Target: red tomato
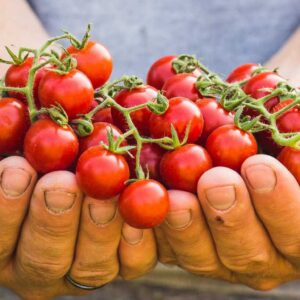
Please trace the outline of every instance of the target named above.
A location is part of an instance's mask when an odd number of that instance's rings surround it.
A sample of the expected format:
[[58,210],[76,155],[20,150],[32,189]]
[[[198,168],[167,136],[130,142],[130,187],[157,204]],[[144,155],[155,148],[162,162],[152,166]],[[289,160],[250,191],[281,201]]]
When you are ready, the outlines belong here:
[[119,200],[119,211],[125,222],[131,226],[142,229],[155,227],[163,222],[167,214],[169,206],[169,198],[166,188],[157,181],[149,179],[151,180],[143,180],[137,181],[129,185],[121,194]]
[[163,90],[166,97],[170,99],[170,98],[177,97],[184,97],[190,99],[190,100],[195,101],[201,97],[201,96],[197,89],[195,85],[197,78],[198,77],[194,75],[189,73],[182,73],[173,76],[167,80],[163,86],[162,90]]
[[27,109],[25,105],[20,101],[16,99],[10,98],[2,98],[0,101],[0,154],[9,154],[18,150],[22,149],[24,137],[27,130],[29,126],[29,122]]
[[171,123],[174,126],[178,134],[179,139],[182,140],[184,137],[187,125],[190,123],[190,129],[189,133],[188,142],[194,142],[198,140],[201,135],[203,129],[204,123],[202,115],[200,110],[195,103],[186,98],[182,97],[176,97],[169,100],[169,107],[167,111],[162,115],[158,115],[152,114],[150,120],[149,124],[151,137],[156,138],[161,138],[167,136],[171,137]]
[[253,72],[257,69],[261,67],[259,64],[249,63],[245,64],[243,64],[237,67],[231,71],[226,80],[227,82],[231,83],[238,82],[250,79],[252,76]]
[[[7,71],[5,77],[5,85],[11,87],[25,87],[27,83],[30,69],[32,66],[34,58],[32,57],[28,57],[24,62],[18,65],[11,65]],[[39,84],[41,80],[45,75],[47,72],[46,68],[41,68],[41,69],[37,71],[35,78],[33,90],[34,98],[37,103],[38,103],[38,90]],[[24,101],[26,101],[26,97],[24,94],[15,92],[9,92],[8,94],[12,97]]]
[[217,128],[223,125],[229,124],[233,124],[234,122],[234,116],[231,112],[225,111],[227,110],[223,109],[220,103],[214,99],[210,98],[205,98],[201,99],[199,99],[196,103],[202,114],[204,120],[204,124],[203,131],[200,138],[200,142],[204,144],[205,143],[207,138],[212,131]]
[[[124,90],[120,92],[116,95],[115,100],[118,104],[126,108],[135,106],[152,101],[157,97],[157,91],[155,88],[148,86],[144,86],[142,87],[135,88],[131,90]],[[147,107],[142,109],[138,110],[131,113],[131,117],[134,124],[142,135],[149,135],[149,119],[152,113]],[[125,119],[122,114],[116,109],[112,107],[111,111],[114,124],[118,127],[124,132],[128,130],[128,126]]]
[[[80,147],[80,153],[84,152],[86,150],[91,147],[95,146],[100,145],[100,141],[106,144],[108,144],[107,131],[112,129],[112,133],[115,141],[116,139],[122,135],[122,133],[118,128],[113,125],[109,123],[101,122],[96,122],[98,123],[94,123],[94,129],[92,133],[88,136],[79,139]],[[122,141],[122,146],[127,145],[126,141]]]
[[41,119],[32,124],[25,137],[24,144],[24,156],[34,168],[37,172],[46,173],[58,170],[65,170],[69,168],[75,160],[77,156],[79,146],[77,137],[70,127],[63,128],[51,120],[49,119]]
[[[99,122],[113,123],[111,112],[111,108],[109,107],[99,110],[93,117],[92,120],[94,123]],[[99,103],[95,100],[94,99],[92,105],[91,110],[97,106],[98,106]]]
[[94,146],[85,151],[79,158],[76,170],[76,178],[81,188],[88,196],[99,199],[107,199],[115,196],[121,192],[125,187],[125,183],[129,178],[129,168],[125,158],[121,155],[115,154],[107,150],[100,146]]
[[62,75],[57,73],[53,71],[47,73],[42,79],[39,86],[39,99],[42,106],[46,107],[50,107],[54,105],[60,104],[64,109],[68,115],[70,119],[74,119],[78,114],[84,114],[88,112],[91,108],[94,97],[94,92],[93,87],[89,79],[81,72],[73,68],[68,74]]
[[255,139],[253,135],[249,132],[245,132],[238,128],[234,125],[224,125],[214,130],[209,136],[206,143],[206,148],[210,155],[212,159],[214,166],[222,166],[230,168],[234,170],[239,171],[242,164],[247,158],[253,155],[257,154],[257,144]]
[[[162,157],[165,152],[165,150],[160,147],[156,144],[150,143],[144,143],[142,147],[140,158],[140,164],[145,173],[149,172],[150,178],[157,180],[160,180],[159,169],[160,162]],[[135,168],[136,166],[135,161],[136,163],[135,157],[133,158],[129,157],[128,160],[129,166],[131,171],[132,177],[136,177]],[[131,151],[134,156],[136,155],[136,149],[135,149]]]
[[280,153],[277,159],[293,174],[299,184],[300,184],[300,151],[296,149],[289,147],[284,147]]
[[199,179],[203,173],[212,167],[212,162],[210,157],[207,151],[203,147],[193,144],[187,144],[183,146],[172,151],[166,153],[163,157],[160,164],[160,173],[163,181],[169,188],[173,189],[177,189],[187,191],[195,193],[197,189],[197,184]]

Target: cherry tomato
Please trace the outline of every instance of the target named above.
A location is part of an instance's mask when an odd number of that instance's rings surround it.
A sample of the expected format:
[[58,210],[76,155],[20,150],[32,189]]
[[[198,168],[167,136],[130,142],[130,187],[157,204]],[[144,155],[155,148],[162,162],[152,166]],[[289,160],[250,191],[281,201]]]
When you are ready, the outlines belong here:
[[63,128],[51,120],[49,119],[41,119],[32,124],[25,137],[24,144],[24,156],[34,168],[37,171],[41,173],[46,173],[58,170],[65,170],[70,167],[77,157],[79,145],[77,137],[70,127]]
[[201,135],[203,129],[204,123],[202,115],[200,110],[195,103],[186,98],[182,97],[176,97],[169,100],[169,107],[167,111],[162,115],[158,115],[152,114],[150,120],[149,124],[151,137],[156,138],[161,138],[167,136],[171,137],[171,125],[172,123],[177,132],[180,141],[184,138],[187,126],[190,122],[190,127],[188,139],[188,142],[194,142],[198,140]]
[[[111,108],[109,107],[107,107],[100,110],[96,113],[94,115],[92,119],[92,120],[94,123],[99,122],[113,123],[111,112]],[[95,100],[94,99],[92,105],[91,110],[96,107],[99,103]]]
[[[115,100],[118,104],[126,108],[132,107],[138,105],[152,101],[157,97],[157,91],[155,88],[148,86],[141,87],[135,88],[131,90],[124,90],[120,92],[116,95]],[[131,113],[131,117],[134,124],[142,135],[149,135],[149,119],[152,113],[148,108],[144,108],[138,110]],[[128,130],[128,126],[125,119],[122,114],[117,109],[113,108],[111,110],[114,125],[115,124],[118,127],[124,132]]]
[[227,82],[231,83],[238,82],[250,79],[252,76],[254,71],[261,67],[259,64],[251,63],[246,63],[248,64],[243,64],[237,67],[231,71],[226,80]]
[[76,170],[76,178],[81,188],[88,196],[99,199],[107,199],[115,196],[121,192],[125,187],[125,183],[129,178],[129,168],[125,158],[121,155],[115,154],[107,150],[100,146],[95,146],[86,150],[79,158]]
[[78,114],[83,114],[88,112],[91,108],[94,97],[94,92],[93,87],[89,79],[81,72],[73,68],[68,74],[59,74],[53,71],[48,72],[42,79],[39,86],[39,99],[41,104],[45,107],[50,107],[59,104],[63,107],[70,119],[74,119]]
[[[88,136],[82,138],[81,137],[79,141],[80,147],[80,153],[84,152],[86,150],[91,147],[95,146],[100,145],[101,142],[108,144],[107,132],[111,130],[115,141],[117,138],[121,136],[122,132],[115,126],[109,123],[101,122],[96,122],[98,123],[94,123],[94,129],[92,133]],[[121,145],[123,146],[127,144],[124,140]]]
[[284,147],[280,153],[277,159],[293,174],[299,184],[300,184],[300,151],[296,149],[289,147]]
[[27,109],[25,105],[20,101],[16,99],[12,98],[2,98],[0,101],[0,154],[9,154],[18,150],[22,149],[24,137],[27,130],[29,126],[29,122]]
[[112,58],[110,52],[102,44],[92,41],[88,41],[83,49],[78,49],[74,46],[70,46],[67,50],[77,61],[77,69],[81,71],[89,78],[92,83],[94,88],[100,87],[108,81],[112,72],[113,66]]
[[155,227],[163,222],[167,214],[169,206],[169,199],[167,190],[157,181],[149,179],[151,180],[139,180],[129,185],[121,194],[119,200],[119,211],[125,222],[131,226],[142,229]]
[[198,77],[194,75],[189,73],[180,73],[182,74],[177,74],[171,77],[167,80],[163,86],[162,90],[163,90],[166,97],[170,99],[170,98],[177,97],[184,97],[189,99],[193,101],[195,101],[201,97],[200,93],[197,90],[195,85],[197,78]]
[[[30,69],[32,66],[34,58],[32,57],[27,57],[29,58],[25,59],[23,63],[17,65],[11,65],[7,71],[5,77],[5,85],[11,87],[25,87],[27,83]],[[42,68],[36,72],[33,90],[34,98],[37,104],[38,104],[38,90],[39,84],[41,80],[45,75],[47,73],[47,69],[46,68]],[[16,92],[10,92],[8,93],[11,97],[16,98],[25,102],[26,101],[26,97],[24,94]]]
[[206,143],[206,148],[210,155],[212,159],[214,166],[222,166],[230,168],[234,170],[239,171],[242,164],[247,158],[253,155],[257,154],[257,144],[255,139],[253,135],[249,132],[245,132],[238,128],[234,125],[224,125],[214,130],[209,136]]
[[212,131],[217,128],[223,125],[229,124],[233,124],[234,122],[234,115],[230,112],[229,112],[222,108],[221,104],[217,101],[215,99],[209,98],[205,98],[201,99],[199,99],[196,103],[202,114],[204,120],[204,124],[203,131],[200,138],[200,142],[204,144],[205,144],[207,138]]
[[183,146],[172,151],[166,153],[163,157],[160,164],[160,173],[163,181],[169,188],[173,189],[177,189],[187,191],[195,193],[197,189],[197,184],[199,179],[205,171],[209,170],[212,166],[212,161],[207,151],[202,147],[198,145],[192,144],[187,144]]

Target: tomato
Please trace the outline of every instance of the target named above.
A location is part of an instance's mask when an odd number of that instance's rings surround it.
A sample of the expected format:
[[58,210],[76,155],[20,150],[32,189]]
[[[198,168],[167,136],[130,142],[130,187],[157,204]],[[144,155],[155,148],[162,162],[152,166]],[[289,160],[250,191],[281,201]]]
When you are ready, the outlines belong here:
[[257,145],[256,141],[254,137],[251,133],[243,131],[234,125],[224,125],[214,130],[209,136],[206,143],[206,148],[210,155],[212,159],[214,166],[222,166],[230,168],[234,170],[239,171],[242,164],[247,158],[253,155],[257,154]]
[[198,140],[201,135],[203,129],[204,123],[202,115],[200,110],[195,103],[186,98],[182,97],[176,97],[169,100],[169,107],[167,111],[162,115],[158,115],[152,114],[150,120],[149,124],[151,137],[156,138],[161,138],[167,136],[171,137],[171,125],[172,123],[177,132],[180,141],[184,138],[186,129],[190,122],[190,129],[188,138],[188,142],[194,142]]
[[77,181],[81,188],[88,196],[99,199],[107,199],[118,195],[125,187],[125,183],[129,178],[129,168],[125,158],[121,155],[115,154],[107,150],[100,146],[95,146],[86,150],[80,157],[77,164],[76,173]]
[[300,184],[300,151],[296,149],[289,147],[284,147],[277,158],[294,176],[299,184]]
[[[5,85],[11,87],[25,87],[27,83],[30,69],[32,66],[34,59],[33,57],[27,57],[29,58],[25,59],[23,63],[14,65],[11,65],[7,71],[5,77]],[[47,69],[44,67],[37,71],[35,78],[33,90],[34,99],[38,105],[38,90],[39,84],[41,80],[45,75],[47,73]],[[8,93],[11,97],[16,98],[25,102],[26,101],[26,97],[24,94],[16,92],[10,92]],[[42,58],[41,61],[43,61]]]
[[198,145],[192,144],[187,144],[183,146],[172,151],[166,153],[163,157],[160,164],[160,172],[162,180],[169,188],[182,190],[195,193],[197,189],[197,184],[199,179],[205,171],[209,170],[212,166],[212,161],[207,151],[202,147]]
[[0,154],[9,154],[18,150],[22,149],[24,137],[27,130],[29,126],[29,122],[27,109],[25,105],[19,100],[12,98],[2,98],[0,101]]
[[68,74],[59,74],[53,71],[48,72],[42,79],[39,86],[39,98],[41,105],[45,107],[50,107],[59,104],[63,107],[70,119],[74,119],[78,114],[84,114],[88,112],[91,108],[94,97],[94,92],[93,87],[89,79],[81,72],[73,68]]
[[[111,112],[111,108],[109,107],[107,107],[100,110],[96,113],[94,115],[92,119],[92,120],[94,123],[99,122],[113,123]],[[92,105],[91,110],[96,107],[99,103],[95,100],[94,99]]]
[[[124,90],[120,92],[116,95],[115,100],[118,104],[126,108],[132,107],[152,101],[157,97],[157,91],[154,87],[147,86],[140,87],[129,90]],[[149,135],[149,119],[152,113],[148,108],[144,108],[138,110],[131,113],[131,117],[134,124],[137,128],[141,135]],[[128,130],[128,126],[123,114],[119,112],[116,108],[112,108],[111,111],[114,124],[118,127],[124,132]]]
[[51,120],[49,119],[41,119],[32,124],[25,137],[24,144],[24,156],[34,168],[37,171],[41,173],[46,173],[58,170],[65,170],[70,167],[77,157],[79,145],[77,137],[70,127],[63,128]]
[[[160,147],[156,144],[150,143],[143,143],[140,158],[140,164],[146,175],[148,171],[149,173],[150,178],[157,180],[160,180],[159,169],[160,162],[162,157],[165,152],[165,150]],[[136,177],[135,168],[136,164],[134,163],[136,162],[135,157],[133,158],[129,157],[128,160],[129,166],[131,171],[132,177]],[[136,149],[135,149],[130,152],[135,156],[136,154]]]
[[246,63],[248,64],[243,64],[237,67],[231,71],[226,80],[227,82],[231,83],[238,82],[246,80],[249,80],[252,76],[254,71],[261,67],[259,64],[251,63]]
[[125,222],[131,226],[142,229],[155,227],[163,222],[167,214],[169,207],[169,198],[167,190],[157,181],[149,179],[151,180],[139,180],[129,185],[121,194],[119,200],[119,211]]
[[170,99],[170,98],[177,97],[184,97],[189,99],[193,101],[195,101],[201,97],[201,96],[197,89],[195,85],[197,78],[198,77],[194,75],[189,73],[182,73],[173,76],[166,81],[162,88],[163,91],[165,96]]
[[[80,147],[80,153],[84,152],[86,150],[91,147],[95,146],[100,145],[101,142],[108,144],[107,132],[111,130],[113,135],[115,141],[116,139],[122,135],[122,132],[115,126],[109,123],[101,122],[96,122],[98,123],[94,123],[94,129],[92,133],[88,136],[79,139]],[[127,144],[124,140],[121,145],[123,146]]]
[[230,112],[223,109],[221,105],[217,100],[210,98],[205,98],[197,100],[196,104],[200,110],[202,114],[204,120],[204,124],[203,131],[201,135],[200,142],[204,144],[205,143],[207,138],[212,131],[217,128],[223,125],[229,124],[233,124],[234,122],[234,115]]
[[83,49],[78,49],[74,46],[70,46],[67,50],[68,54],[69,53],[76,59],[77,63],[77,69],[81,71],[89,78],[93,85],[94,89],[100,87],[108,81],[112,72],[113,66],[112,58],[110,52],[102,44],[92,41],[88,41]]

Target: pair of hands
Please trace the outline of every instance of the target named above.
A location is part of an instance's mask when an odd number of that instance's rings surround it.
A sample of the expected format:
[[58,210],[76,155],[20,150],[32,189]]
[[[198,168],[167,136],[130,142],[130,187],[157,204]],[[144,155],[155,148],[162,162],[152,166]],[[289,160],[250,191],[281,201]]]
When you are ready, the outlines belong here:
[[83,196],[77,185],[74,174],[64,171],[50,173],[38,180],[35,171],[22,157],[10,157],[0,161],[0,284],[10,288],[26,299],[49,299],[57,295],[82,295],[86,293],[69,284],[64,278],[68,271],[75,281],[90,286],[99,286],[109,282],[119,275],[126,279],[133,279],[143,275],[153,269],[158,259],[163,263],[179,265],[183,269],[196,274],[244,284],[259,290],[271,289],[286,281],[300,278],[300,190],[295,178],[276,160],[266,155],[258,155],[247,159],[242,168],[242,176],[229,169],[218,167],[210,170],[201,177],[198,186],[198,199],[195,195],[181,191],[170,190],[170,211],[166,220],[160,227],[153,230],[140,230],[132,228],[121,220],[117,210],[116,199],[109,201],[102,201]]

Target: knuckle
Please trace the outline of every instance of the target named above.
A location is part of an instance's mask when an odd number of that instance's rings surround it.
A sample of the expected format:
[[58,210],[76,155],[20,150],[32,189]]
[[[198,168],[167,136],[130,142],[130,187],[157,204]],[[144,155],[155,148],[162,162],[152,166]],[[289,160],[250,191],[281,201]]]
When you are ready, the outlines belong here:
[[203,264],[190,264],[180,265],[182,268],[189,272],[199,275],[203,275],[209,277],[215,277],[219,272],[219,265],[218,265],[214,263],[210,263],[210,264],[205,263]]

